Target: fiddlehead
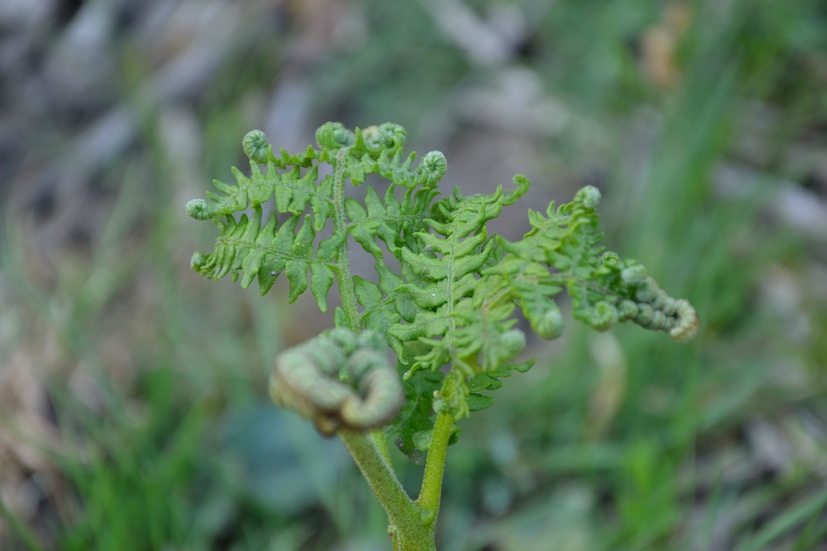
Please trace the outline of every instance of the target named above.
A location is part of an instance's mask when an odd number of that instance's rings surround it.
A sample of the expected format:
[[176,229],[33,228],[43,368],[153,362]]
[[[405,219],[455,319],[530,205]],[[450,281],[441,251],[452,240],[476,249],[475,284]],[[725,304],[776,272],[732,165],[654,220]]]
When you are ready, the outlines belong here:
[[384,426],[399,413],[404,395],[396,370],[387,358],[387,345],[380,335],[372,331],[365,331],[358,335],[344,328],[338,328],[277,355],[270,385],[270,394],[273,401],[284,408],[292,410],[313,421],[321,433],[329,435],[342,427],[357,431],[363,431]]
[[244,152],[250,160],[258,164],[266,165],[270,156],[272,156],[272,149],[267,140],[265,133],[260,130],[252,130],[245,135],[242,141],[242,145]]

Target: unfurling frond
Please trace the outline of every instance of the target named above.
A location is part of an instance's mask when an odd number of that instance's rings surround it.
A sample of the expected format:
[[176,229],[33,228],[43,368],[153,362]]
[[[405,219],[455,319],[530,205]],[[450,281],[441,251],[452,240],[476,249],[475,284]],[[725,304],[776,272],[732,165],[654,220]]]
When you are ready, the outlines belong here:
[[[515,363],[527,340],[517,325],[519,312],[539,337],[552,340],[564,333],[564,317],[554,298],[565,290],[571,298],[573,317],[602,332],[627,320],[647,329],[665,331],[681,342],[695,336],[698,316],[687,300],[670,298],[639,264],[602,249],[597,210],[601,192],[592,186],[581,189],[570,203],[527,214],[531,229],[516,243],[489,234],[485,225],[526,193],[530,182],[518,175],[512,190],[465,197],[458,189],[440,200],[437,186],[448,168],[444,154],[430,151],[417,164],[415,153],[404,154],[405,130],[392,122],[352,131],[337,123],[327,123],[316,131],[317,144],[296,155],[272,147],[261,130],[248,133],[241,144],[251,163],[249,176],[234,168],[236,186],[215,181],[216,191],[186,205],[190,217],[213,221],[219,230],[213,253],[192,255],[193,270],[215,280],[229,275],[246,287],[257,279],[263,295],[283,272],[289,281],[291,302],[309,289],[323,312],[335,280],[342,300],[335,313],[336,330],[278,356],[273,382],[275,401],[312,419],[324,433],[343,427],[362,430],[387,425],[402,451],[416,461],[429,448],[435,411],[459,419],[491,404],[490,392],[501,386],[503,377],[529,369],[531,362]],[[349,246],[358,245],[373,258],[376,278],[351,276]],[[365,183],[370,176],[384,180],[383,185],[366,185],[363,193],[348,191]],[[397,355],[398,365],[391,368],[382,352],[389,345]]]
[[314,421],[320,432],[329,435],[342,427],[358,431],[364,431],[385,425],[397,415],[403,402],[404,394],[396,369],[388,360],[386,343],[380,335],[371,331],[365,331],[358,335],[344,328],[337,328],[329,332],[282,353],[275,360],[275,368],[270,381],[270,396],[275,403]]
[[674,339],[683,341],[691,339],[697,330],[698,316],[686,300],[672,298],[659,288],[655,280],[647,276],[643,267],[633,261],[624,261],[616,253],[605,251],[600,244],[602,236],[598,229],[599,217],[595,209],[601,197],[598,189],[588,186],[579,191],[572,202],[555,209],[553,202],[544,215],[529,211],[529,220],[533,228],[517,243],[501,242],[507,252],[502,261],[485,273],[499,275],[509,281],[525,315],[538,335],[545,338],[555,338],[562,330],[562,320],[559,310],[550,297],[565,288],[572,299],[574,317],[600,331],[605,331],[620,322],[630,321],[648,329],[667,331]]

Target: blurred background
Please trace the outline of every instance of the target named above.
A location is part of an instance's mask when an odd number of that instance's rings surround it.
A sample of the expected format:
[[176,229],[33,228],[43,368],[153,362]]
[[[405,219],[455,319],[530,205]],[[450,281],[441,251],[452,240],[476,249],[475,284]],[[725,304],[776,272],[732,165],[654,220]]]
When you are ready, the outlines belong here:
[[[316,312],[313,299],[288,306],[282,281],[265,299],[232,283],[204,281],[188,270],[193,249],[209,250],[214,229],[184,216],[185,201],[203,196],[213,178],[231,183],[230,166],[247,167],[239,143],[247,129],[262,128],[274,144],[295,152],[305,149],[319,123],[335,119],[350,127],[393,121],[406,126],[412,150],[442,149],[450,164],[442,189],[489,192],[521,172],[534,182],[529,199],[510,207],[494,229],[515,240],[526,231],[526,208],[544,209],[550,200],[569,201],[580,185],[596,185],[603,193],[602,216],[608,248],[642,261],[670,294],[691,299],[702,317],[701,335],[688,346],[627,326],[599,335],[571,322],[562,340],[529,344],[539,361],[529,373],[509,380],[493,407],[462,423],[463,438],[450,450],[439,541],[451,551],[825,550],[827,543],[827,4],[821,0],[419,0],[392,2],[378,0],[3,0],[0,9],[0,550],[388,550],[384,516],[338,441],[320,438],[311,425],[268,404],[265,386],[273,354],[330,326],[333,320]],[[406,484],[417,487],[419,471],[398,458]]]

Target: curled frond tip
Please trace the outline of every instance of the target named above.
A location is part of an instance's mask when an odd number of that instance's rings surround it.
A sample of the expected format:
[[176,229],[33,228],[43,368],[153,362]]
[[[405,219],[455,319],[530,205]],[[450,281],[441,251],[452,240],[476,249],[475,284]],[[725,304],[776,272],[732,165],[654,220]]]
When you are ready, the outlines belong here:
[[386,345],[384,339],[373,331],[367,330],[358,336],[348,329],[337,328],[329,332],[282,353],[275,358],[275,368],[270,380],[270,396],[276,404],[292,410],[313,421],[321,433],[329,435],[341,428],[364,431],[380,427],[390,422],[398,413],[405,397],[397,372],[386,356]]

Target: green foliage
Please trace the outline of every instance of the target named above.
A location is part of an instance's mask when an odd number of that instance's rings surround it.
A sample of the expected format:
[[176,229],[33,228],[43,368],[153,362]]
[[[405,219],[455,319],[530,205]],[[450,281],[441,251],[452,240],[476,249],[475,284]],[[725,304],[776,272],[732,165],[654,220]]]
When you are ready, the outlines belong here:
[[[338,282],[343,306],[336,311],[336,325],[357,332],[368,329],[385,338],[396,354],[405,385],[403,410],[388,429],[404,452],[414,459],[429,447],[434,411],[459,419],[491,404],[491,397],[481,392],[497,389],[512,370],[525,371],[531,363],[508,366],[525,348],[526,336],[517,326],[520,311],[537,335],[550,340],[563,334],[563,316],[554,299],[564,288],[571,297],[573,317],[601,331],[628,320],[645,328],[666,331],[681,341],[693,336],[698,318],[688,302],[667,296],[641,266],[602,249],[596,209],[601,195],[594,186],[581,189],[570,204],[550,205],[545,214],[529,211],[530,232],[514,244],[487,232],[485,224],[526,193],[530,182],[519,174],[514,179],[515,189],[505,192],[499,187],[493,194],[464,196],[459,189],[439,200],[436,187],[446,170],[446,158],[439,152],[429,152],[414,168],[415,154],[404,156],[405,130],[392,122],[351,132],[338,123],[326,123],[316,133],[317,146],[296,155],[274,150],[261,131],[251,131],[242,142],[251,163],[250,178],[234,168],[237,186],[214,182],[219,193],[208,193],[208,200],[191,200],[186,209],[193,218],[214,221],[220,231],[212,254],[194,253],[191,265],[195,271],[216,280],[229,274],[246,288],[256,278],[264,295],[282,272],[290,283],[289,301],[293,301],[309,288],[323,312],[334,280]],[[286,396],[299,386],[291,368],[277,367],[276,400],[313,418],[324,433],[355,424],[344,420],[338,405],[314,403],[303,391],[293,398]],[[375,259],[376,281],[350,276],[348,241],[356,242]],[[319,387],[339,396],[345,390],[322,380],[347,363],[344,355],[331,353],[326,368],[311,372],[303,388],[319,378]],[[284,357],[279,365],[317,365],[325,345],[315,343]],[[363,203],[345,194],[345,182],[361,185],[374,173],[388,182],[382,198],[376,187],[367,186]],[[393,415],[361,426],[367,428],[390,421]],[[275,206],[263,224],[265,202]],[[330,226],[331,235],[323,240],[316,237]],[[333,169],[320,179],[320,165]]]
[[[427,155],[416,170],[412,170],[413,155],[403,160],[400,155],[405,133],[399,125],[387,124],[354,133],[344,129],[340,124],[327,124],[316,133],[320,149],[309,147],[303,154],[291,155],[282,150],[276,157],[261,131],[251,131],[244,139],[245,152],[251,157],[251,178],[234,169],[238,185],[231,186],[215,180],[214,184],[220,193],[207,193],[210,201],[194,200],[187,204],[187,214],[199,220],[213,219],[218,226],[220,235],[213,253],[208,255],[193,254],[192,267],[197,272],[217,280],[229,273],[246,288],[257,278],[262,295],[268,292],[279,274],[285,273],[289,281],[291,302],[308,289],[306,270],[310,269],[310,288],[322,311],[326,311],[328,294],[338,268],[339,250],[350,236],[381,262],[382,254],[374,239],[379,236],[393,251],[409,245],[405,240],[418,227],[435,193],[432,188],[445,171],[444,157],[437,153]],[[355,185],[361,184],[370,173],[377,173],[391,182],[383,202],[373,189],[369,189],[365,208],[353,199],[334,196],[334,180],[348,179]],[[337,214],[344,223],[334,224],[334,234],[315,245],[316,237]],[[262,227],[263,204],[275,200],[275,212],[287,217],[280,223],[273,213]],[[337,173],[319,180],[319,162],[336,167]],[[252,207],[252,215],[242,214],[238,222],[232,215]],[[396,188],[406,189],[401,201],[395,197]],[[266,164],[268,170],[263,173],[258,163]]]
[[405,392],[403,408],[390,429],[390,435],[395,438],[396,445],[409,459],[418,464],[424,464],[426,451],[430,444],[433,426],[432,419],[434,396],[442,386],[444,377],[443,373],[423,370],[414,374],[405,380]]
[[578,192],[573,201],[554,209],[554,202],[549,205],[545,216],[536,212],[528,212],[532,229],[517,243],[501,242],[508,255],[485,273],[497,273],[506,279],[533,329],[541,336],[552,339],[562,331],[559,309],[548,299],[565,287],[572,299],[574,317],[600,331],[605,331],[621,321],[630,321],[648,329],[666,331],[677,340],[688,340],[696,333],[698,322],[697,315],[687,301],[669,297],[645,271],[644,267],[633,261],[624,261],[615,253],[606,251],[599,245],[602,235],[598,230],[598,216],[595,209],[600,199],[600,192],[594,187],[585,187]]

